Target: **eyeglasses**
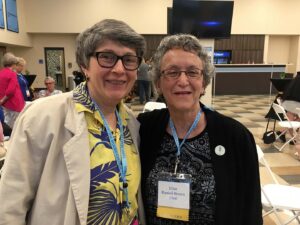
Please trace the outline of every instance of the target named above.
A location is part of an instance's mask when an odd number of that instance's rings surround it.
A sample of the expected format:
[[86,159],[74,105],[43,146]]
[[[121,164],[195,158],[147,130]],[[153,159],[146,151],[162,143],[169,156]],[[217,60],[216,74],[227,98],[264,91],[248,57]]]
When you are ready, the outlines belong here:
[[53,83],[55,82],[48,82],[50,83],[45,83],[45,85],[55,84]]
[[170,79],[174,79],[174,80],[178,79],[181,75],[183,73],[190,79],[198,79],[202,77],[203,75],[203,71],[199,69],[195,68],[193,69],[185,70],[169,69],[161,71],[161,74],[165,77],[169,78]]
[[99,66],[106,68],[110,68],[114,67],[119,59],[121,59],[123,65],[126,70],[132,71],[136,70],[139,66],[141,62],[141,57],[130,55],[119,56],[111,52],[95,52],[94,55],[97,59]]

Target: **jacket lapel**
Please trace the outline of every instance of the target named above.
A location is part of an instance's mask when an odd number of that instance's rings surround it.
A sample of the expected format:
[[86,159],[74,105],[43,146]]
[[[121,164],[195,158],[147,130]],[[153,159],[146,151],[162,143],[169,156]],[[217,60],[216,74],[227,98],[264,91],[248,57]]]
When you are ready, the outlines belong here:
[[73,193],[76,206],[81,225],[86,224],[87,218],[88,206],[89,200],[90,178],[90,156],[89,151],[88,132],[85,119],[84,117],[84,113],[77,113],[73,104],[68,111],[65,123],[65,127],[73,134],[69,141],[65,144],[63,148],[63,152],[69,176],[70,182],[70,186]]

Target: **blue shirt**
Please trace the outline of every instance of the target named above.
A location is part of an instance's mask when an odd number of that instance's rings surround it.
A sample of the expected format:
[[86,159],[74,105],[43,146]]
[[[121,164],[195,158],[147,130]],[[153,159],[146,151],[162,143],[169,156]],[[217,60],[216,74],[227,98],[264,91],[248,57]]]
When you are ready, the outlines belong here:
[[22,94],[24,99],[24,101],[28,101],[30,99],[27,96],[26,90],[27,91],[29,91],[28,84],[28,83],[26,79],[22,74],[23,73],[18,73],[17,76],[18,82],[21,89]]

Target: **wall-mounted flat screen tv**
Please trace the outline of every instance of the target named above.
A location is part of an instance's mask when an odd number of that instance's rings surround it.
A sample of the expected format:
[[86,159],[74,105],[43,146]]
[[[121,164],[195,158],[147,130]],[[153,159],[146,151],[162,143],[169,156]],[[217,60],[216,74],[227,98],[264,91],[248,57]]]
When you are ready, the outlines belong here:
[[231,33],[231,27],[234,1],[218,1],[184,0],[173,0],[173,6],[171,14],[171,23],[170,34],[183,33],[189,33],[194,35],[200,38],[229,38]]

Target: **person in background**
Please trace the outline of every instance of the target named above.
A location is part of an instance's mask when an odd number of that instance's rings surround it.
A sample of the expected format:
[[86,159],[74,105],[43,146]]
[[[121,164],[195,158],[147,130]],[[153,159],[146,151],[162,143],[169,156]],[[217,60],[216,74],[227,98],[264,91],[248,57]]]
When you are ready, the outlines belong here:
[[22,58],[21,57],[17,57],[17,61],[16,70],[18,82],[21,89],[22,94],[25,102],[30,100],[30,93],[28,85],[28,82],[24,76],[23,77],[22,71],[23,71],[26,64],[26,61]]
[[76,60],[86,78],[85,82],[80,83],[73,91],[34,101],[29,104],[19,118],[12,136],[7,157],[0,182],[0,224],[22,224],[39,225],[47,223],[61,225],[97,224],[110,225],[123,225],[137,224],[138,199],[137,195],[140,183],[140,163],[138,150],[139,142],[138,128],[139,124],[134,115],[122,101],[133,86],[137,77],[137,71],[145,50],[145,39],[122,21],[108,19],[97,23],[80,34],[76,42]]
[[[297,75],[290,83],[284,91],[281,101],[282,101],[282,106],[286,111],[287,117],[292,121],[300,121],[300,75]],[[296,140],[290,142],[290,144],[294,144],[295,146],[295,150],[296,150],[295,154],[298,160],[300,160],[300,130],[298,130],[298,135],[296,139]],[[292,136],[294,135],[293,132],[295,132],[291,129],[290,128],[289,132]]]
[[25,103],[19,84],[17,79],[17,75],[14,71],[16,67],[17,62],[17,58],[11,53],[6,53],[3,58],[3,64],[4,68],[0,72],[0,105],[4,112],[5,123],[11,127],[9,128],[13,128],[14,123],[19,114],[23,110]]
[[46,85],[46,90],[43,90],[39,91],[38,97],[40,97],[38,98],[44,97],[60,94],[63,92],[60,90],[55,89],[55,81],[51,76],[47,76],[44,81],[45,87]]
[[153,101],[157,101],[158,97],[159,97],[154,83],[153,81],[153,77],[151,67],[152,69],[151,62],[151,58],[147,60],[146,63],[147,63],[149,67],[148,72],[150,79],[151,77],[150,88],[150,99],[152,96],[153,100]]
[[149,66],[146,62],[145,64],[144,58],[138,70],[138,75],[137,79],[139,94],[139,98],[140,104],[145,104],[143,103],[150,101],[151,83],[151,77],[149,73],[148,74]]
[[141,143],[140,150],[142,169],[142,190],[147,223],[153,225],[158,224],[163,225],[180,224],[215,225],[259,225],[263,224],[258,160],[255,141],[252,134],[239,122],[208,108],[199,101],[215,72],[214,68],[199,41],[196,37],[186,34],[167,36],[162,40],[153,58],[152,71],[158,92],[163,94],[167,108],[139,114],[138,119],[141,123],[140,132]]

